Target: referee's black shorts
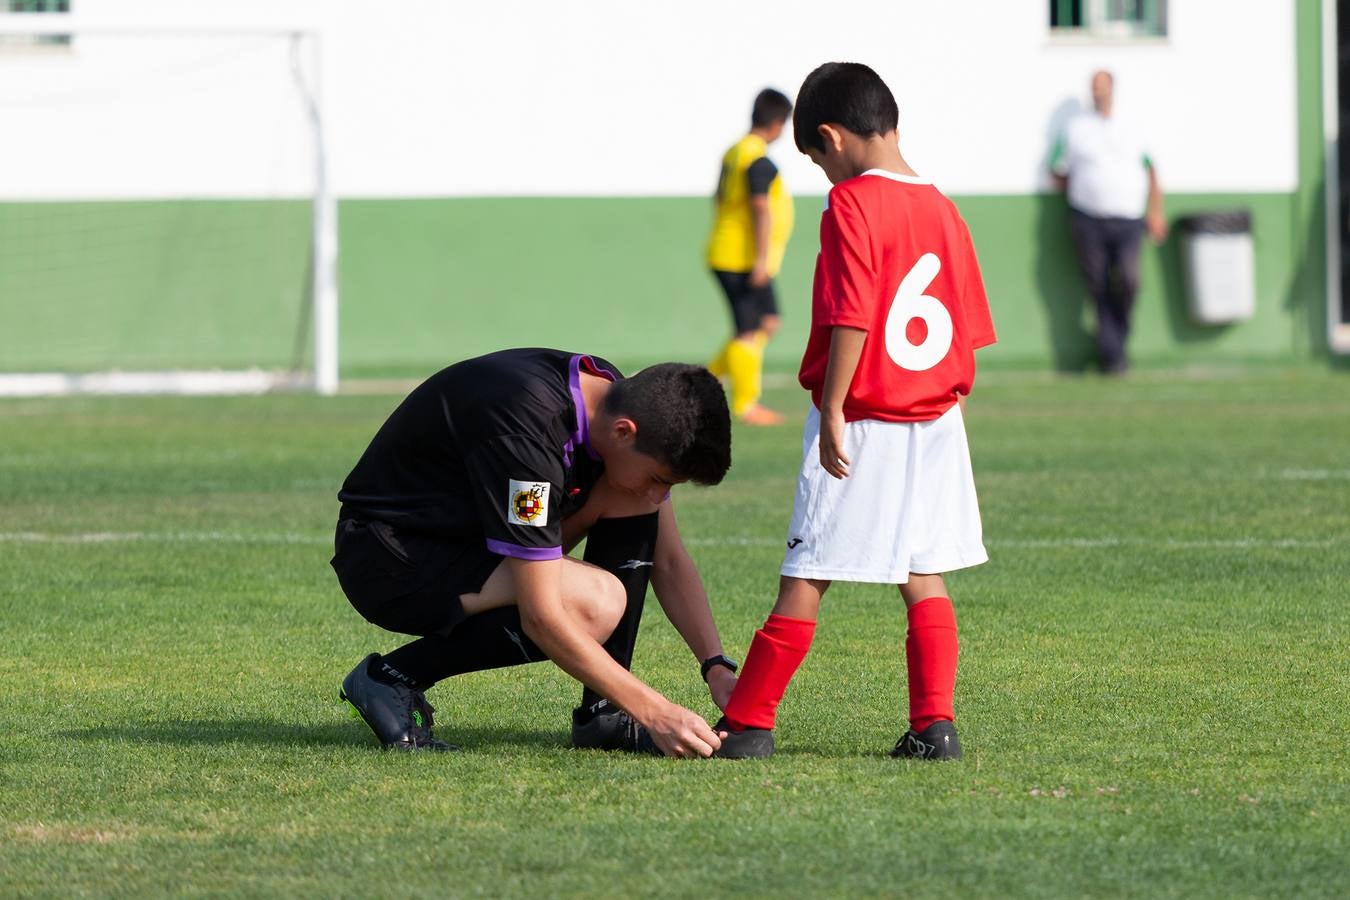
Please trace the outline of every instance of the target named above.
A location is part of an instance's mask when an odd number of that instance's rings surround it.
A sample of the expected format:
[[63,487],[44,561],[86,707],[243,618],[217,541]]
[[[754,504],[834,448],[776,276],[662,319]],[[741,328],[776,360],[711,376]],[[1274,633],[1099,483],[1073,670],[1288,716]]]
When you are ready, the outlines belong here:
[[750,272],[732,272],[713,269],[712,273],[726,295],[731,310],[736,334],[742,334],[759,330],[764,316],[778,315],[778,307],[772,279],[761,288],[750,285]]
[[342,519],[337,524],[334,555],[331,564],[350,603],[367,621],[389,631],[416,636],[446,635],[466,617],[460,595],[479,592],[504,557],[490,552],[481,539],[461,543],[430,535],[396,531],[385,522]]

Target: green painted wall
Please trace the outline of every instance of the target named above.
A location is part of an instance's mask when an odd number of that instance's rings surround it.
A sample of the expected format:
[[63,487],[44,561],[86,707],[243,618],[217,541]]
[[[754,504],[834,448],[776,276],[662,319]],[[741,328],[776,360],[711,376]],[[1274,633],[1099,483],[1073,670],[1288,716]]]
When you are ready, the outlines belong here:
[[[701,360],[730,329],[723,302],[702,265],[701,248],[709,210],[704,199],[570,199],[350,200],[342,205],[343,364],[358,372],[394,360],[434,362],[502,344],[539,343],[589,346],[614,355],[645,360],[669,356]],[[1312,292],[1295,262],[1299,248],[1296,198],[1285,194],[1171,196],[1169,215],[1240,206],[1253,210],[1257,265],[1258,314],[1250,321],[1227,327],[1196,327],[1187,319],[1179,235],[1144,253],[1143,282],[1132,349],[1141,364],[1308,356],[1312,350],[1305,325]],[[974,233],[1001,341],[981,356],[987,364],[1079,369],[1089,362],[1092,347],[1082,288],[1068,239],[1066,207],[1059,196],[955,198]],[[783,364],[794,360],[804,344],[820,197],[799,199],[799,226],[779,282],[785,327],[769,354]]]
[[[345,375],[420,373],[457,358],[505,345],[538,344],[582,347],[636,363],[668,358],[704,360],[730,330],[724,303],[701,262],[709,211],[706,199],[499,198],[495,199],[353,200],[340,203],[341,358]],[[286,365],[307,339],[305,254],[308,212],[304,203],[195,202],[0,204],[0,370],[192,365]],[[1193,326],[1186,317],[1179,239],[1146,250],[1133,353],[1140,364],[1305,357],[1318,352],[1322,306],[1320,199],[1299,194],[1170,196],[1169,215],[1242,205],[1253,210],[1259,311],[1252,321],[1222,328]],[[956,197],[975,235],[1001,343],[982,354],[982,363],[1000,366],[1082,368],[1092,353],[1081,288],[1067,236],[1066,208],[1058,196]],[[820,197],[799,199],[799,225],[779,283],[785,327],[769,354],[778,365],[791,365],[804,345]]]
[[[1183,238],[1177,228],[1161,247],[1145,242],[1141,260],[1141,284],[1130,345],[1132,357],[1141,365],[1307,356],[1309,349],[1300,332],[1300,311],[1310,298],[1295,295],[1297,272],[1291,263],[1295,239],[1294,204],[1289,194],[1170,196],[1166,202],[1169,219],[1203,211],[1242,208],[1252,210],[1256,279],[1256,313],[1251,320],[1227,326],[1200,326],[1190,320],[1184,281]],[[990,363],[1042,364],[1048,360],[1058,369],[1075,370],[1090,365],[1093,357],[1092,320],[1068,235],[1068,209],[1060,195],[1043,195],[1019,198],[956,198],[974,234],[1001,341],[982,357]]]

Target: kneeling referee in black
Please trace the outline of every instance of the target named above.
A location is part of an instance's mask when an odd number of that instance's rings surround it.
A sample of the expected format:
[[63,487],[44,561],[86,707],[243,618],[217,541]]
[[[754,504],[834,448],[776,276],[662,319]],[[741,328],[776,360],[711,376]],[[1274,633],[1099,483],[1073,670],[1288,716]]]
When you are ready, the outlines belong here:
[[[707,757],[721,742],[702,717],[668,700],[628,672],[649,578],[665,613],[692,651],[719,709],[735,687],[735,664],[725,657],[703,585],[677,530],[670,486],[688,481],[709,485],[720,482],[730,466],[730,420],[722,388],[707,369],[674,363],[652,366],[627,379],[599,357],[546,349],[515,349],[464,361],[440,371],[414,390],[388,418],[343,484],[333,567],[351,604],[372,624],[419,638],[383,655],[371,653],[345,678],[341,693],[387,747],[452,750],[432,734],[432,711],[423,692],[453,675],[550,659],[586,686],[571,725],[574,746]],[[586,536],[585,562],[564,555]]]

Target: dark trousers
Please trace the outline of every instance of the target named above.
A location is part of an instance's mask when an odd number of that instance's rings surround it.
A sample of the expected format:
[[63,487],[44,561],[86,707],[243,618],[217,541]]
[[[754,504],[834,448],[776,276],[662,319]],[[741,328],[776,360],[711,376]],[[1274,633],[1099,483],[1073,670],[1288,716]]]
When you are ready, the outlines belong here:
[[[450,628],[423,637],[383,655],[383,661],[409,677],[421,689],[460,674],[542,661],[547,657],[523,631],[517,606],[511,605],[463,617]],[[638,628],[652,569],[658,528],[658,512],[645,515],[598,520],[588,532],[584,560],[613,574],[623,586],[627,600],[625,613],[609,639],[602,645],[623,668],[631,668]],[[588,688],[583,693],[582,705],[592,705],[602,698]]]
[[1139,284],[1139,260],[1144,224],[1143,219],[1100,218],[1071,209],[1071,230],[1080,264],[1096,309],[1098,351],[1103,372],[1123,372],[1127,369],[1126,343],[1130,328],[1130,320]]

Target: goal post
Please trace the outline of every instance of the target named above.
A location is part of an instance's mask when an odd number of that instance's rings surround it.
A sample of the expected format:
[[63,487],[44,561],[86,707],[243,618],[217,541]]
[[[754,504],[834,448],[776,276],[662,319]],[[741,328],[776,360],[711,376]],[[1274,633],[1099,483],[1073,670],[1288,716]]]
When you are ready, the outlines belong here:
[[0,396],[100,393],[224,394],[292,390],[338,392],[337,207],[332,193],[321,81],[321,40],[318,31],[296,28],[122,27],[61,16],[0,14],[0,113],[6,120],[6,140],[0,143]]

